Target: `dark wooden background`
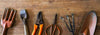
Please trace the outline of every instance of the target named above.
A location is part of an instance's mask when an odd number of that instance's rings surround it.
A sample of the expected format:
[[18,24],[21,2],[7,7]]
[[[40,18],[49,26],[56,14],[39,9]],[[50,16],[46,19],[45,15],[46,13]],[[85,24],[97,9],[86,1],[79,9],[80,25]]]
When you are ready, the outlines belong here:
[[[57,12],[58,15],[59,16],[57,25],[60,27],[61,31],[61,35],[72,35],[71,32],[69,32],[62,20],[59,18],[62,16],[71,15],[71,13],[74,13],[75,15],[75,22],[76,28],[75,26],[76,30],[76,31],[80,31],[78,30],[80,26],[82,20],[80,19],[85,18],[82,16],[92,10],[96,11],[98,18],[98,20],[96,30],[95,35],[100,35],[100,21],[99,23],[100,19],[99,20],[100,16],[99,18],[100,14],[100,0],[0,0],[0,19],[2,16],[5,8],[12,8],[16,10],[17,10],[16,18],[14,23],[13,27],[9,28],[8,33],[6,34],[11,35],[24,35],[24,30],[23,23],[22,22],[19,14],[21,9],[26,9],[28,13],[27,25],[28,24],[29,25],[30,33],[32,33],[33,27],[34,22],[35,23],[38,12],[41,11],[43,12],[44,24],[44,29],[42,29],[45,30],[46,27],[52,24],[53,24],[54,20],[54,17]],[[2,26],[0,24],[0,35],[2,31]],[[43,32],[42,34],[45,35],[44,32],[43,30]]]

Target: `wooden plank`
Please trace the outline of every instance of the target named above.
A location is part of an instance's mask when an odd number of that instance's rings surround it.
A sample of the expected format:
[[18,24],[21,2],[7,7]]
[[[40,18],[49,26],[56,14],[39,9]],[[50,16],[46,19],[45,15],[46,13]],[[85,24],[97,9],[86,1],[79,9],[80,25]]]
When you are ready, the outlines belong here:
[[[100,0],[0,0],[0,19],[2,17],[4,9],[7,8],[13,8],[18,11],[17,12],[17,13],[15,21],[17,22],[15,22],[13,27],[9,29],[7,34],[10,35],[24,35],[23,24],[20,17],[20,13],[19,15],[21,9],[27,9],[28,15],[27,24],[29,25],[30,33],[32,33],[33,27],[34,22],[35,23],[38,12],[41,11],[43,12],[44,24],[44,28],[43,35],[45,35],[44,31],[45,31],[46,26],[48,26],[52,24],[53,24],[54,20],[54,16],[57,12],[59,16],[57,26],[58,24],[60,28],[62,33],[60,34],[63,35],[67,35],[65,34],[70,35],[71,35],[71,32],[68,31],[64,23],[61,21],[60,16],[72,15],[70,14],[73,13],[75,14],[75,21],[76,29],[79,29],[80,26],[79,26],[82,20],[84,14],[85,14],[92,10],[95,10],[98,16],[98,22],[96,30],[95,35],[100,35],[99,32],[100,34],[100,27],[99,29],[100,24],[99,20],[100,21],[99,17],[100,19],[99,15],[100,16],[99,12],[100,14],[100,1],[99,3]],[[0,26],[0,35],[2,31],[2,29],[1,24]]]

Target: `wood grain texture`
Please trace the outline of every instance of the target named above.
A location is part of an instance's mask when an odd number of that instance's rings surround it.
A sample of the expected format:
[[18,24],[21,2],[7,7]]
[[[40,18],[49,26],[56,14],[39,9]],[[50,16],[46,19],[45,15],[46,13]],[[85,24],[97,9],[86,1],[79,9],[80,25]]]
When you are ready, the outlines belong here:
[[[61,30],[61,35],[67,35],[65,34],[70,35],[72,35],[71,32],[68,31],[64,23],[61,21],[60,16],[72,15],[70,14],[73,13],[75,14],[75,18],[76,32],[77,32],[80,26],[82,19],[83,18],[85,18],[82,16],[92,10],[95,10],[97,14],[98,18],[98,21],[96,30],[95,35],[100,35],[100,27],[99,29],[100,25],[100,21],[99,23],[100,19],[100,0],[0,0],[0,19],[2,16],[5,8],[12,8],[16,10],[17,10],[16,18],[14,23],[13,27],[9,28],[8,33],[6,34],[11,35],[24,35],[24,27],[21,19],[19,14],[21,9],[27,9],[28,16],[27,23],[29,25],[30,33],[32,33],[33,29],[33,24],[35,23],[38,12],[41,11],[43,12],[44,24],[43,32],[42,35],[45,35],[44,31],[46,27],[52,24],[53,24],[54,20],[54,17],[56,13],[58,13],[59,19],[58,18],[58,23],[57,23]],[[0,35],[2,31],[2,26],[0,24]]]

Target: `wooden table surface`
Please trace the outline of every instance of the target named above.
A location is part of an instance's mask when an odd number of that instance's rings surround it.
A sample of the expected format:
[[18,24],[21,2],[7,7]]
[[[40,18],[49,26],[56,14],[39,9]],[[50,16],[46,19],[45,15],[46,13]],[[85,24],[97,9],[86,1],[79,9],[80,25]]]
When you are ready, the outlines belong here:
[[[54,20],[54,17],[57,12],[58,15],[59,16],[57,25],[60,27],[61,31],[61,35],[72,35],[71,32],[69,32],[64,23],[63,24],[63,20],[62,22],[60,18],[62,16],[71,15],[71,13],[74,13],[75,15],[75,22],[76,28],[75,26],[77,32],[79,28],[82,21],[81,19],[85,17],[82,16],[92,10],[96,11],[98,18],[98,20],[96,30],[95,35],[100,35],[100,21],[99,23],[100,19],[100,16],[99,18],[100,14],[100,0],[0,0],[0,19],[2,16],[5,8],[12,8],[16,10],[17,10],[16,18],[14,23],[13,27],[9,28],[7,35],[24,35],[24,27],[20,17],[20,13],[19,15],[21,9],[26,9],[28,13],[28,16],[27,23],[29,26],[30,33],[32,33],[33,28],[33,24],[35,23],[38,12],[41,11],[43,12],[44,25],[43,32],[42,34],[45,35],[44,31],[46,27],[52,24],[53,24]],[[0,35],[2,31],[2,26],[0,24]],[[1,22],[1,18],[0,20]]]

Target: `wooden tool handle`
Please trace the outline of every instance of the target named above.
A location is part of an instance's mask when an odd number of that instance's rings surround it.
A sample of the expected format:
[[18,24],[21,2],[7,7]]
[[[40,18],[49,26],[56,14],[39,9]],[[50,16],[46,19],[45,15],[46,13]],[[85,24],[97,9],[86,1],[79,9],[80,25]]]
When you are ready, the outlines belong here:
[[37,29],[38,26],[35,24],[34,25],[34,29],[32,33],[32,35],[35,35],[35,33]]
[[5,23],[2,33],[2,35],[6,35],[7,34],[7,30],[6,25]]
[[26,24],[24,24],[24,35],[29,35],[29,33],[28,28]]
[[39,32],[39,34],[37,35],[41,35],[43,26],[43,24],[40,24],[39,29],[40,27]]
[[3,30],[2,35],[6,35],[6,33],[7,29],[5,28],[3,28]]

